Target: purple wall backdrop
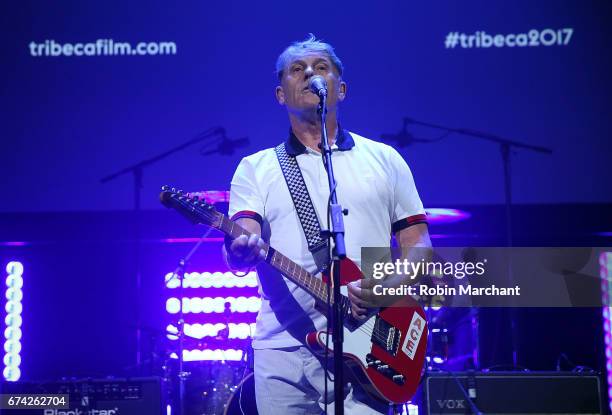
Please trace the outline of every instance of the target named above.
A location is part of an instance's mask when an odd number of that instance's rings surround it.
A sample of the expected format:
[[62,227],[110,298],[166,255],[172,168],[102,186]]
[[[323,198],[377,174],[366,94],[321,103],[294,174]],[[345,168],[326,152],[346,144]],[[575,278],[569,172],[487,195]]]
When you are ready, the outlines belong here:
[[[156,197],[159,185],[169,183],[189,189],[226,189],[240,157],[284,140],[288,125],[283,108],[278,106],[273,95],[275,58],[290,41],[303,39],[309,31],[334,44],[345,64],[349,95],[342,109],[343,126],[370,138],[399,131],[404,116],[451,126],[478,129],[555,150],[551,156],[521,152],[513,155],[514,194],[516,203],[598,203],[611,201],[612,175],[610,171],[612,70],[610,53],[612,5],[607,1],[552,1],[532,2],[524,0],[505,4],[477,1],[424,4],[403,1],[370,3],[339,1],[320,6],[277,2],[184,2],[180,4],[107,2],[21,2],[3,6],[1,31],[4,42],[0,52],[2,63],[0,183],[5,191],[0,211],[111,210],[132,208],[132,181],[128,175],[103,185],[99,180],[104,175],[168,149],[212,126],[223,125],[231,137],[249,136],[252,144],[233,155],[201,157],[198,146],[183,151],[145,170],[142,206],[160,209]],[[435,143],[399,148],[412,167],[426,206],[502,203],[502,167],[497,145],[453,135]],[[167,41],[176,43],[176,54],[151,56],[32,56],[29,43],[50,40],[60,43],[95,42],[99,38],[133,43]],[[525,47],[445,48],[448,32],[524,33],[572,28],[569,44]],[[417,137],[434,138],[440,133],[411,127],[410,131]]]

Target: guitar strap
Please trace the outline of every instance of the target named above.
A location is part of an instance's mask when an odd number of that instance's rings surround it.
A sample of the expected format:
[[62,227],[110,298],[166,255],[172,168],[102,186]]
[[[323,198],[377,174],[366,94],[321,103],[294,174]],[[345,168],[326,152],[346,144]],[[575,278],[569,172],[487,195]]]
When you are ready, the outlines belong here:
[[276,154],[299,219],[308,244],[308,248],[313,256],[319,272],[327,269],[330,263],[328,242],[321,235],[321,227],[299,166],[295,157],[288,154],[283,142],[275,148]]

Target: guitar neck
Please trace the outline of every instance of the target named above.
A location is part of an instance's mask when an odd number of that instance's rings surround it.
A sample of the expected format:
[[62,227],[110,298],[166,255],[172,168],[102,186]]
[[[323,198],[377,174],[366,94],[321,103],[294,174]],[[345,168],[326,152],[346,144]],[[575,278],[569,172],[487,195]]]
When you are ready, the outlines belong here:
[[[322,280],[317,278],[302,267],[266,243],[263,248],[266,252],[266,261],[293,282],[305,290],[316,299],[325,304],[328,300],[328,287]],[[224,214],[217,228],[229,236],[234,239],[242,235],[249,237],[251,233],[235,222],[228,219]],[[330,303],[333,303],[333,299],[330,295]]]

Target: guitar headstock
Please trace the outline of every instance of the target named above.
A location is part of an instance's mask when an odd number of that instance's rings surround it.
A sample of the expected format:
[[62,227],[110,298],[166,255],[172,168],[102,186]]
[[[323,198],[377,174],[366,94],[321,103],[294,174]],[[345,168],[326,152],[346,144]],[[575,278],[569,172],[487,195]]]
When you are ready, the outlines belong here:
[[202,224],[219,229],[222,222],[223,215],[216,210],[214,206],[200,199],[196,196],[192,196],[180,190],[166,186],[162,186],[162,191],[160,194],[160,200],[163,205],[169,208],[172,208],[178,211],[195,224]]

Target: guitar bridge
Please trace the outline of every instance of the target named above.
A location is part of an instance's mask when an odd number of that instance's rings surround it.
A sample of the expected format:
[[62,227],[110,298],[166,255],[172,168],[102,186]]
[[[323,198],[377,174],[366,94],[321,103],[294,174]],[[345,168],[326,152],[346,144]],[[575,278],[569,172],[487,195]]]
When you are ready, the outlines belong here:
[[391,355],[395,357],[399,349],[401,334],[400,330],[378,316],[377,315],[371,338],[371,341]]

